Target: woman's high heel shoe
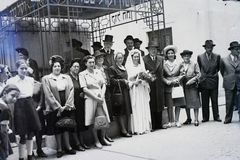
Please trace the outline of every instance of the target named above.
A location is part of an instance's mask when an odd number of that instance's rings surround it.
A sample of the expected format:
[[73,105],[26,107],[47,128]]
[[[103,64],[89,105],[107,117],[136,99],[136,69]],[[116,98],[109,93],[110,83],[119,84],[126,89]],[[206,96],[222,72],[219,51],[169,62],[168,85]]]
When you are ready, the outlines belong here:
[[194,124],[195,126],[199,126],[199,121],[195,121]]
[[186,125],[187,124],[191,124],[192,119],[188,119],[182,124]]

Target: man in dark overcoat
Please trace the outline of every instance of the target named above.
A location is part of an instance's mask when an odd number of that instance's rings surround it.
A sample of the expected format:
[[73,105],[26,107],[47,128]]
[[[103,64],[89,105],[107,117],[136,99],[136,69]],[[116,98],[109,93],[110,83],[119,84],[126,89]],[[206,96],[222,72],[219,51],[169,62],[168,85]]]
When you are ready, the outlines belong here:
[[114,42],[113,41],[113,36],[111,35],[105,35],[105,39],[103,40],[104,46],[104,47],[99,51],[104,53],[106,54],[105,57],[103,64],[104,66],[105,64],[108,68],[113,65],[114,65],[114,50],[112,48]]
[[125,66],[126,61],[130,51],[134,49],[134,40],[133,36],[129,35],[124,39],[124,42],[126,46],[126,48],[124,50],[124,59],[122,65]]
[[17,51],[19,55],[19,59],[24,59],[27,63],[28,67],[27,71],[29,72],[27,72],[29,76],[33,77],[35,80],[39,81],[39,72],[38,65],[36,61],[30,58],[29,57],[29,53],[27,49],[23,48],[16,48],[15,50]]
[[234,41],[230,43],[230,47],[227,49],[231,51],[231,53],[226,57],[221,59],[220,66],[220,71],[223,77],[223,88],[225,89],[226,107],[226,114],[224,124],[226,124],[231,123],[232,119],[234,103],[236,101],[237,95],[237,91],[238,79],[240,67],[240,59],[239,55],[240,51],[240,44],[236,41]]
[[143,62],[144,60],[146,70],[150,71],[150,72],[156,76],[156,80],[151,83],[150,84],[150,107],[152,124],[152,128],[153,130],[158,129],[165,129],[167,128],[163,126],[162,121],[162,112],[164,109],[164,91],[163,72],[163,59],[162,57],[157,55],[158,49],[158,45],[154,42],[149,42],[148,47],[145,48],[148,49],[149,54],[143,57]]
[[219,80],[218,73],[220,69],[220,62],[221,58],[220,55],[216,54],[212,52],[215,45],[212,40],[206,40],[204,45],[203,46],[206,50],[204,54],[198,55],[197,60],[201,72],[200,83],[201,96],[202,104],[202,112],[203,118],[202,122],[206,122],[209,121],[209,99],[211,98],[213,117],[214,121],[222,122],[221,121],[220,117],[219,119],[218,92],[218,86]]

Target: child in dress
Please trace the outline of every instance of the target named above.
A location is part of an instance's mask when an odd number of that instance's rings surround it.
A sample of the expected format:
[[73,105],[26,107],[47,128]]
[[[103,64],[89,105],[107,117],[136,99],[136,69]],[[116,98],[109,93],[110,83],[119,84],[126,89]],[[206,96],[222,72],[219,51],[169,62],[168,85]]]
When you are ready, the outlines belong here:
[[11,129],[9,129],[9,122],[12,117],[10,108],[7,106],[10,104],[12,104],[16,102],[18,97],[20,93],[18,87],[12,84],[8,84],[10,85],[5,86],[1,94],[0,103],[0,127],[1,125],[0,132],[0,154],[0,159],[1,159],[5,160],[8,156],[9,155],[13,153],[12,148],[11,148],[9,139],[8,134],[11,133]]

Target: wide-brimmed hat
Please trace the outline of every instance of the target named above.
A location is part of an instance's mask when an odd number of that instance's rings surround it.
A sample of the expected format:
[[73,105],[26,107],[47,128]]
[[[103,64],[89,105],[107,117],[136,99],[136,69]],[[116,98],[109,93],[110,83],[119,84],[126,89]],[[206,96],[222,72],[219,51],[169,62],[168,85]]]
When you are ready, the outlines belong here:
[[177,47],[173,45],[170,45],[166,46],[163,50],[163,54],[166,55],[168,50],[173,50],[176,55],[177,49]]
[[134,39],[133,36],[129,35],[124,39],[124,43],[126,43],[127,40],[132,40],[134,43]]
[[214,48],[215,44],[213,44],[213,41],[211,40],[206,40],[204,45],[201,45],[204,47],[209,46],[213,46]]
[[96,50],[93,55],[95,57],[101,56],[104,55],[105,57],[106,54],[102,52],[101,52],[98,50]]
[[24,48],[16,48],[15,50],[19,53],[20,53],[28,57],[29,55],[28,51]]
[[181,56],[188,55],[192,55],[193,53],[194,52],[187,50],[185,50],[181,53],[180,54]]
[[230,43],[230,47],[227,49],[230,50],[235,47],[240,47],[240,44],[236,41],[234,41]]
[[[74,47],[78,45],[81,47],[82,46],[82,42],[76,39],[72,39],[71,41],[72,43],[73,48]],[[70,44],[70,41],[67,41],[69,42],[65,42],[68,44]]]
[[104,38],[103,42],[109,42],[114,43],[113,40],[113,36],[111,35],[105,35],[105,40]]
[[102,48],[103,46],[102,47],[101,42],[93,42],[93,45],[90,47],[97,47]]
[[142,42],[139,38],[135,38],[134,41],[134,43],[140,42],[138,43],[142,44]]
[[147,47],[144,48],[148,49],[150,47],[154,47],[158,49],[159,48],[157,44],[153,41],[151,41],[149,42]]

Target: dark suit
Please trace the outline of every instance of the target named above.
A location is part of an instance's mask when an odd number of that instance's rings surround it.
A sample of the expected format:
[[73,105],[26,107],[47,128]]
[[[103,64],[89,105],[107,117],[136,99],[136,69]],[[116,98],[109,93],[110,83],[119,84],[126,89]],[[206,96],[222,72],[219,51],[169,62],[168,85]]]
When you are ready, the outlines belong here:
[[114,57],[114,51],[115,50],[111,49],[110,53],[108,53],[103,49],[101,49],[100,52],[106,53],[105,58],[103,64],[104,65],[106,65],[109,69],[109,67],[114,65],[115,64]]
[[236,62],[233,61],[230,55],[226,57],[221,59],[220,67],[220,71],[223,77],[223,88],[225,89],[226,105],[226,111],[225,122],[231,123],[230,122],[232,121],[233,109],[234,105],[234,101],[236,101],[237,95],[237,88],[239,76],[240,64],[240,57],[238,57],[238,61]]
[[146,70],[148,70],[154,74],[156,75],[157,79],[153,82],[150,85],[150,107],[151,113],[152,125],[153,129],[161,128],[162,126],[162,112],[164,109],[164,91],[163,72],[163,58],[160,56],[156,56],[156,61],[154,62],[150,56],[149,54],[143,57],[143,62],[144,60]]
[[[109,78],[109,68],[115,64],[114,57],[114,50],[111,49],[110,53],[108,53],[103,49],[101,49],[100,52],[106,53],[103,64],[104,65],[106,66],[105,71],[105,75],[106,73],[107,78]],[[111,93],[112,89],[109,83],[106,86],[105,99],[107,106],[110,119],[112,122],[113,118],[112,104],[111,101]]]
[[33,74],[31,74],[29,75],[35,79],[35,80],[39,81],[39,74],[38,65],[36,61],[30,58],[29,59],[28,61],[29,65],[28,63],[29,67],[31,67],[33,70]]
[[91,55],[89,51],[81,48],[77,49],[77,50],[85,55],[85,56],[90,55]]
[[124,50],[125,54],[124,52],[124,59],[122,65],[125,66],[126,61],[129,54],[129,51],[126,47]]
[[218,86],[219,80],[218,73],[220,69],[220,62],[221,58],[220,55],[213,53],[211,55],[209,60],[207,57],[207,53],[203,53],[197,57],[197,62],[198,62],[201,73],[200,82],[201,95],[202,101],[202,109],[203,119],[205,120],[209,120],[209,99],[211,98],[213,114],[213,118],[216,119],[220,118],[219,117],[218,100]]
[[79,51],[80,50],[74,49],[73,50],[73,56],[71,59],[71,50],[68,51],[64,53],[65,66],[64,71],[66,73],[68,73],[69,72],[71,60],[75,58],[81,58],[81,61],[85,56],[85,54],[84,53]]

